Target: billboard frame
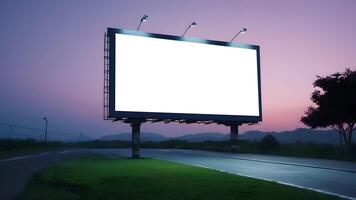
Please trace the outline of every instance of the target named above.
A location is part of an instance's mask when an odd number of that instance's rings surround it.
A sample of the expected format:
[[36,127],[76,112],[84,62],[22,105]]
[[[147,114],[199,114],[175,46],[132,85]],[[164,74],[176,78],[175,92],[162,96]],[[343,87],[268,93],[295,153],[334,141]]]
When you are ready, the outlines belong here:
[[[112,119],[115,121],[131,119],[136,119],[144,121],[163,121],[167,122],[179,120],[181,122],[191,123],[202,122],[211,122],[220,124],[249,123],[257,123],[262,121],[262,111],[261,88],[260,58],[260,47],[256,45],[244,44],[229,42],[210,40],[197,38],[168,35],[144,32],[124,29],[108,28],[107,31],[107,36],[109,39],[109,78],[109,88],[108,115],[108,119]],[[251,49],[256,50],[257,60],[257,69],[258,91],[259,112],[259,116],[231,115],[202,114],[182,113],[171,113],[149,112],[115,111],[115,67],[116,63],[115,56],[115,49],[116,45],[115,34],[121,34],[138,36],[178,41],[185,42],[190,42],[207,44],[224,46]]]

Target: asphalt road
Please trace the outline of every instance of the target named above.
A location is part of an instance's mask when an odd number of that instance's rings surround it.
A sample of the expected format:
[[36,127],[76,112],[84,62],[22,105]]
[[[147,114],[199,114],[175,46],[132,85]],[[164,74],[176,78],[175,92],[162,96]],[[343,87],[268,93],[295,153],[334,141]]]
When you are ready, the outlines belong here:
[[76,158],[88,154],[86,151],[68,150],[61,150],[63,151],[46,152],[25,156],[14,157],[8,159],[0,160],[0,200],[10,200],[15,198],[17,194],[21,193],[25,188],[26,185],[29,181],[33,174],[41,170],[57,164],[67,159]]
[[[247,154],[240,154],[209,152],[205,151],[181,150],[174,149],[170,150],[164,149],[141,149],[141,155],[145,157],[152,157],[197,166],[215,169],[227,172],[266,180],[275,181],[284,184],[310,189],[351,199],[356,199],[356,164],[351,162],[336,161],[328,160],[300,158]],[[131,156],[131,149],[69,149],[64,151],[50,152],[22,157],[17,157],[0,161],[0,199],[13,199],[17,194],[23,190],[33,174],[40,170],[56,164],[64,160],[78,157],[84,155],[99,153],[108,156]]]

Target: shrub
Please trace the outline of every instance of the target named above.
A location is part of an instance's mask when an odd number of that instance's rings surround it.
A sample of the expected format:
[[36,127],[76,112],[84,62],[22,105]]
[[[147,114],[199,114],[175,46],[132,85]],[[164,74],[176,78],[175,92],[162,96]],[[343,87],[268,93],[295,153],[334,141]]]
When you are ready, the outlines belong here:
[[280,143],[275,139],[275,137],[270,134],[269,134],[263,138],[259,143],[258,146],[260,150],[267,151],[271,151],[276,150],[280,147]]

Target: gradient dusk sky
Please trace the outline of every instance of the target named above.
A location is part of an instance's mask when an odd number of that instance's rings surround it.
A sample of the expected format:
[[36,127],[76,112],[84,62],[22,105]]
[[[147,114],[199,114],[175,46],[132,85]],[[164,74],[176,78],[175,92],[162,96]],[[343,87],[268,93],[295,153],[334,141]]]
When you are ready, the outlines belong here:
[[[130,131],[129,125],[116,122],[104,121],[102,115],[103,103],[103,36],[107,26],[128,29],[135,29],[141,16],[145,14],[150,15],[150,20],[141,27],[141,31],[174,35],[181,35],[191,21],[197,21],[199,25],[188,32],[187,36],[216,40],[228,41],[243,27],[247,27],[249,32],[236,39],[240,42],[260,45],[261,51],[263,114],[263,121],[260,125],[242,127],[242,131],[250,130],[279,131],[304,127],[299,118],[311,103],[310,96],[313,89],[312,84],[317,75],[325,75],[344,70],[347,66],[355,70],[356,58],[356,0],[350,0],[244,0],[224,1],[220,0],[210,1],[205,0],[189,1],[152,0],[142,1],[130,0],[126,1],[76,0],[0,0],[0,123],[12,123],[35,127],[43,127],[43,116],[49,117],[49,130],[69,132],[79,132],[96,137],[104,134]],[[155,124],[145,123],[142,132],[156,132],[169,136],[200,132],[229,132],[228,128],[220,125],[205,125]]]

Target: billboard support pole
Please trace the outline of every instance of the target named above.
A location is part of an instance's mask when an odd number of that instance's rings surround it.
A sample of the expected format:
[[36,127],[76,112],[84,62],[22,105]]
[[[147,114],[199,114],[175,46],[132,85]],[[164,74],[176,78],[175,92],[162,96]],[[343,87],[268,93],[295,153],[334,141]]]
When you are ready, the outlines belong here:
[[239,133],[238,129],[239,125],[242,125],[238,123],[232,123],[228,126],[230,126],[230,139],[231,147],[231,151],[236,152],[238,148],[237,142],[238,138],[238,131]]
[[140,127],[143,122],[142,120],[132,119],[134,120],[129,120],[130,125],[132,128],[132,158],[135,159],[140,158]]

